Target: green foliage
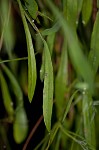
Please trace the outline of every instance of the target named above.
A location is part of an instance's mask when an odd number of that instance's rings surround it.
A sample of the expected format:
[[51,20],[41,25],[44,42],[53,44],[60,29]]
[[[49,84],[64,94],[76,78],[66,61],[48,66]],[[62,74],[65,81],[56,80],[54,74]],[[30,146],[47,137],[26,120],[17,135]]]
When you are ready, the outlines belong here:
[[[62,51],[61,57],[60,64],[56,78],[55,83],[55,95],[56,101],[57,113],[59,119],[62,115],[64,110],[63,108],[65,104],[64,98],[65,96],[66,86],[68,83],[68,63],[67,48],[67,44],[64,40],[63,50]],[[61,89],[60,87],[61,84]]]
[[38,6],[35,0],[25,0],[25,5],[29,13],[33,19],[37,19],[36,18],[38,10]]
[[0,80],[2,93],[4,104],[6,110],[12,122],[14,113],[13,103],[10,95],[6,81],[1,71],[0,72]]
[[47,45],[46,41],[44,39],[44,82],[43,97],[43,110],[44,120],[46,127],[48,130],[49,132],[51,128],[51,118],[52,114],[53,98],[53,69],[52,65],[50,52]]
[[[99,48],[98,44],[99,38],[99,12],[95,10],[99,7],[99,1],[95,2],[95,7],[92,0],[65,0],[55,1],[48,0],[44,1],[30,0],[4,0],[6,1],[0,0],[0,9],[1,11],[0,18],[0,84],[1,100],[3,103],[5,110],[3,119],[0,118],[0,133],[1,139],[9,145],[7,134],[6,126],[9,131],[8,121],[12,124],[13,130],[13,137],[15,141],[19,145],[27,138],[25,145],[28,150],[28,143],[36,127],[35,126],[29,137],[27,137],[29,126],[27,117],[28,115],[24,106],[24,102],[28,104],[28,102],[24,101],[24,95],[27,97],[31,105],[32,100],[34,100],[34,94],[36,94],[36,85],[39,78],[43,84],[42,95],[43,102],[42,103],[42,109],[45,127],[45,133],[44,137],[34,149],[49,150],[57,150],[61,148],[63,150],[68,149],[78,149],[76,150],[85,149],[92,150],[99,149],[98,139],[99,129],[98,125],[99,121],[98,117],[99,113],[96,109],[99,104],[99,74],[98,70],[99,62]],[[14,48],[16,42],[15,39],[14,26],[17,27],[16,22],[16,17],[14,20],[15,13],[18,13],[23,25],[22,38],[20,32],[17,37],[22,43],[24,34],[27,46],[27,57],[18,58],[18,54]],[[39,55],[43,59],[38,61],[35,55]],[[24,55],[23,49],[18,53]],[[23,62],[21,65],[21,61],[27,61],[27,65]],[[19,21],[18,30],[20,30],[20,19]],[[40,70],[39,68],[37,62],[40,62]],[[2,120],[4,120],[6,125],[4,126],[4,124]],[[37,126],[40,121],[38,119]]]
[[94,1],[90,0],[83,0],[82,13],[82,21],[85,26],[88,22],[91,16],[92,12],[92,2]]
[[89,55],[89,60],[92,66],[94,73],[95,75],[98,69],[99,61],[99,48],[98,44],[99,36],[99,27],[98,29],[99,23],[99,12],[98,12],[96,17],[96,21],[95,21],[93,30],[91,38],[91,44],[90,48],[91,48]]
[[28,53],[28,93],[29,101],[31,102],[33,97],[36,84],[36,64],[34,52],[34,48],[33,47],[31,35],[29,30],[28,25],[25,18],[24,11],[20,2],[20,0],[18,0],[19,5],[21,13],[21,15],[23,22],[25,32],[26,36],[27,45]]
[[26,138],[28,129],[27,118],[26,113],[23,107],[18,107],[16,110],[15,121],[14,119],[13,128],[13,134],[14,138],[17,143],[20,143]]

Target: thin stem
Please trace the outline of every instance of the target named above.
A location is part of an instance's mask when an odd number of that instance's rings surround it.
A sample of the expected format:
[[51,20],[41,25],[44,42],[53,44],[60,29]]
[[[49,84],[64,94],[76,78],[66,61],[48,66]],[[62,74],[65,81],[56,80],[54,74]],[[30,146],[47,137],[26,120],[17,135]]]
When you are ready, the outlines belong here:
[[27,57],[21,57],[23,58],[18,58],[6,60],[2,60],[2,62],[0,59],[0,64],[10,62],[23,60],[27,60],[29,58]]
[[41,116],[33,128],[28,137],[24,145],[22,150],[26,150],[27,146],[29,143],[33,135],[40,124],[43,118],[43,115],[41,115]]

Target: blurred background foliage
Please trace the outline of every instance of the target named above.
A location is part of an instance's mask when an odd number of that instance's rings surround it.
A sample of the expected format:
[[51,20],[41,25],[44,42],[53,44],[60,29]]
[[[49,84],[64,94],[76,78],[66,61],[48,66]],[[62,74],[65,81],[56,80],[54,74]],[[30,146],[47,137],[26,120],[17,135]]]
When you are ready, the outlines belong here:
[[99,0],[52,0],[0,0],[0,150],[6,149],[9,150],[14,149],[45,150],[64,150],[68,149],[75,150],[86,149],[99,150],[99,145],[98,141],[99,137],[99,129],[98,125],[99,121],[99,72],[98,68],[99,62],[99,11],[98,13],[99,5]]

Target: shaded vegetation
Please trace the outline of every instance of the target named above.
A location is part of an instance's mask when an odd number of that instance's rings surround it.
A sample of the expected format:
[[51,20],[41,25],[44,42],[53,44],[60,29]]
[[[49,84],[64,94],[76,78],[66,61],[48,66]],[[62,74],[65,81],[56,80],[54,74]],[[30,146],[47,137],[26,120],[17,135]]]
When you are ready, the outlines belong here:
[[94,150],[99,148],[98,140],[99,130],[98,125],[99,121],[98,117],[99,113],[98,109],[99,101],[99,73],[98,69],[99,63],[99,47],[98,43],[99,39],[99,14],[98,10],[99,4],[99,0],[57,0],[52,1],[50,0],[1,0],[0,3],[0,67],[0,93],[1,97],[0,106],[0,149],[5,149],[9,150],[14,149],[20,149],[27,150],[25,149],[58,150],[74,149],[78,150],[82,149],[87,150]]

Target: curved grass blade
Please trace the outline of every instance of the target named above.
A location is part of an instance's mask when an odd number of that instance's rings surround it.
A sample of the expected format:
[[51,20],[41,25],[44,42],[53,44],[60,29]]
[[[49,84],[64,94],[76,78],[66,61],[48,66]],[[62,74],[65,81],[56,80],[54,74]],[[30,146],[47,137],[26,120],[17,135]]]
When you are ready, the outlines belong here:
[[87,24],[91,16],[92,12],[93,0],[83,0],[82,13],[82,22],[84,25],[88,25]]
[[53,21],[50,17],[43,13],[39,11],[38,10],[38,15],[45,18],[51,20],[49,21]]
[[41,32],[42,36],[51,35],[49,34],[55,33],[59,30],[60,26],[59,22],[57,21],[51,28],[47,29],[45,29],[45,30]]
[[53,100],[53,68],[51,59],[50,52],[48,48],[48,46],[45,40],[43,40],[44,46],[44,63],[45,69],[44,78],[44,82],[43,97],[43,110],[44,120],[47,130],[50,131],[51,127],[51,118],[52,114]]
[[52,143],[59,129],[59,123],[57,122],[52,129],[50,133],[50,135],[48,145],[46,149],[47,150],[48,150]]
[[25,5],[30,15],[33,19],[36,19],[38,10],[38,6],[36,1],[34,0],[25,0]]
[[[76,25],[77,17],[78,10],[77,6],[78,0],[73,1],[75,0],[64,0],[63,4],[63,8],[64,16],[67,21],[72,27],[74,29],[76,29]],[[72,14],[72,15],[71,16],[71,14]]]
[[42,53],[42,62],[40,70],[40,79],[43,83],[45,71],[45,67],[44,58],[45,60],[44,55],[44,50]]
[[0,72],[0,82],[2,93],[3,100],[5,108],[9,116],[9,118],[12,122],[13,121],[14,113],[13,103],[10,95],[6,81],[1,71]]
[[92,118],[93,114],[92,99],[89,94],[85,91],[83,93],[83,101],[82,108],[83,112],[84,124],[84,132],[87,143],[89,143],[93,148],[94,146],[94,150],[96,146],[95,135],[95,127],[94,120]]
[[49,139],[49,132],[41,141],[34,149],[34,150],[38,150],[41,146],[43,143],[44,149],[42,146],[41,150],[45,150],[45,144],[46,146]]
[[62,123],[64,123],[66,117],[70,109],[71,104],[74,98],[78,91],[77,89],[70,98],[69,100],[66,108],[62,119]]
[[31,22],[30,18],[26,15],[27,18],[33,27],[39,34],[39,35],[41,38],[44,45],[44,53],[43,51],[44,55],[44,82],[43,97],[43,112],[44,120],[47,130],[50,131],[51,127],[51,119],[52,115],[53,101],[53,68],[51,59],[50,52],[48,48],[48,46],[46,42],[43,38],[35,24],[32,22]]
[[26,138],[27,133],[28,129],[28,125],[26,113],[23,107],[18,107],[16,111],[14,124],[13,125],[13,133],[15,141],[19,144],[20,143]]
[[20,10],[23,23],[26,36],[27,45],[28,53],[28,94],[29,100],[31,103],[34,94],[36,83],[37,74],[36,71],[36,62],[35,57],[34,50],[32,42],[31,34],[30,33],[26,19],[24,13],[24,11],[21,4],[20,0],[17,0],[19,5]]
[[23,94],[19,85],[16,79],[9,69],[7,68],[8,67],[3,64],[1,64],[2,67],[4,72],[5,72],[8,77],[10,81],[12,86],[12,90],[13,90],[15,95],[17,98],[17,105],[19,106],[23,106]]
[[13,75],[7,67],[3,64],[1,65],[3,70],[7,75],[11,83],[13,88],[11,89],[13,90],[15,95],[16,95],[17,99],[16,98],[17,102],[16,106],[17,105],[16,107],[17,109],[15,116],[15,120],[13,126],[13,132],[15,140],[17,143],[21,143],[25,138],[27,133],[28,128],[27,121],[27,117],[25,111],[23,107],[23,95],[20,87],[17,81]]
[[[84,150],[96,150],[90,145],[88,145],[90,144],[86,142],[85,139],[77,134],[72,133],[71,135],[71,132],[67,130],[60,124],[60,129],[64,134],[70,138],[75,142],[80,145],[83,149]],[[78,137],[78,138],[77,139],[77,137]]]
[[[64,43],[61,56],[60,64],[59,68],[55,81],[55,97],[56,101],[57,115],[58,115],[57,117],[59,118],[63,115],[64,107],[65,104],[64,97],[66,89],[66,86],[68,82],[68,63],[67,48],[67,44],[65,40]],[[61,89],[60,87],[61,84]]]
[[90,92],[93,93],[93,73],[91,67],[86,58],[81,50],[81,49],[78,42],[76,33],[72,30],[65,19],[63,17],[61,14],[53,4],[51,1],[46,0],[49,6],[53,13],[59,20],[60,25],[61,25],[64,32],[64,34],[67,40],[69,49],[69,54],[72,62],[72,66],[73,64],[75,71],[76,69],[77,74],[81,76],[87,83],[89,87]]
[[92,67],[94,74],[95,75],[98,69],[99,63],[99,43],[98,45],[99,39],[99,13],[98,11],[94,25],[92,34],[91,39],[91,47],[90,45],[91,49],[89,55],[89,59],[90,63],[92,66]]
[[53,33],[47,36],[47,42],[50,52],[51,56],[52,56],[54,44],[55,37],[55,33]]

